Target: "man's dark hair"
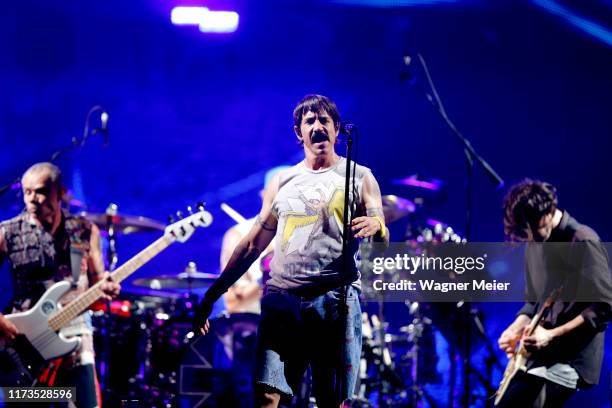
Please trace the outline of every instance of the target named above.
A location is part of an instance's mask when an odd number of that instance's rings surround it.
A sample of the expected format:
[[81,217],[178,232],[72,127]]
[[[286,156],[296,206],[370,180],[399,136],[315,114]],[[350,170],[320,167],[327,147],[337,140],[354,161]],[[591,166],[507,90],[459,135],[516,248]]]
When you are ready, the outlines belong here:
[[299,132],[301,122],[304,114],[311,111],[317,113],[326,112],[332,119],[334,123],[335,129],[339,129],[341,118],[335,102],[326,96],[315,94],[311,94],[304,96],[294,109],[293,114],[294,126],[297,126]]
[[553,213],[557,208],[558,201],[556,193],[556,189],[552,184],[537,180],[526,179],[511,187],[504,199],[504,232],[509,239],[516,241],[532,240],[532,228],[536,228],[539,222],[543,216]]

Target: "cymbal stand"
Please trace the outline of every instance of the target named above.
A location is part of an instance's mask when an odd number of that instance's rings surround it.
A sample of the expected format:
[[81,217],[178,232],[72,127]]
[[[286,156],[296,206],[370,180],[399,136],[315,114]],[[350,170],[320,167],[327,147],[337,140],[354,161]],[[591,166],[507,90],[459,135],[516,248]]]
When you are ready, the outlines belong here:
[[374,383],[378,389],[378,406],[383,407],[389,407],[394,405],[394,401],[390,401],[385,397],[392,396],[397,397],[403,395],[403,381],[400,375],[396,372],[389,348],[387,346],[387,341],[386,324],[384,318],[384,303],[382,295],[379,299],[378,309],[378,313],[371,316],[373,329],[376,334],[372,343],[372,355],[376,369],[376,380]]
[[113,217],[116,217],[118,213],[118,207],[115,203],[110,203],[105,212],[107,216],[108,237],[108,245],[107,256],[108,270],[111,271],[115,270],[118,262],[118,254],[117,254],[115,226],[114,227]]
[[409,313],[414,316],[412,322],[408,327],[407,334],[410,340],[413,344],[412,350],[409,353],[411,361],[411,398],[412,406],[416,408],[421,407],[420,403],[422,399],[423,392],[418,374],[419,370],[419,364],[420,340],[423,334],[425,325],[428,319],[422,317],[420,313],[419,303],[406,301],[405,305],[409,308]]
[[[106,363],[109,357],[109,351],[111,348],[111,337],[108,332],[109,327],[112,323],[110,319],[111,301],[107,300],[106,305],[107,314],[100,320],[100,329],[102,336],[102,349],[99,354],[100,366],[100,389],[104,392],[112,393],[112,390],[106,390],[110,377],[110,368]],[[108,266],[107,270],[112,272],[116,267],[118,260],[116,248],[116,238],[115,229],[113,223],[113,216],[117,216],[118,208],[116,204],[110,203],[106,210],[108,229],[108,234],[107,238],[108,246],[106,254],[106,263]]]

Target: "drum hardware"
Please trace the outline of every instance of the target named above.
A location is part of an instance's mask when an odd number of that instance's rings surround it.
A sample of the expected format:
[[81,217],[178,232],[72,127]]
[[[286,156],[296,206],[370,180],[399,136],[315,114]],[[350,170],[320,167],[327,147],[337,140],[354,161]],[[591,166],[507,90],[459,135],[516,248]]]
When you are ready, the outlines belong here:
[[359,406],[368,407],[372,403],[380,407],[403,406],[397,404],[406,399],[407,394],[404,388],[404,382],[395,367],[394,356],[388,345],[398,338],[387,333],[388,324],[379,317],[380,313],[369,316],[367,313],[362,313],[362,327],[363,343],[359,377],[360,381],[356,397],[351,400],[351,406]]
[[178,361],[178,402],[184,406],[195,406],[198,402],[206,401],[206,406],[219,407],[251,407],[254,402],[254,391],[252,385],[252,376],[255,366],[255,357],[256,337],[259,315],[248,313],[235,313],[231,315],[223,314],[211,320],[211,331],[209,335],[192,338]]
[[106,210],[107,220],[107,233],[108,247],[107,254],[108,266],[108,270],[111,271],[115,269],[118,262],[118,252],[117,254],[115,227],[113,217],[116,217],[118,212],[118,207],[115,203],[110,203]]
[[[130,300],[114,300],[104,305],[94,314],[96,350],[100,350],[97,362],[105,404],[116,406],[124,399],[137,399],[142,406],[157,407],[169,407],[176,398],[176,386],[177,372],[168,369],[162,364],[166,357],[163,353],[171,349],[176,352],[169,356],[170,360],[178,361],[178,350],[182,345],[174,345],[170,328],[176,326],[176,321],[181,319],[188,320],[191,328],[193,307],[198,304],[197,296],[192,294],[192,288],[207,287],[217,276],[198,272],[194,263],[190,263],[184,272],[174,275],[158,276],[158,289],[188,289],[188,293],[184,295],[166,291],[151,289],[151,280],[142,280],[141,288],[132,289],[132,294],[125,290],[120,295]],[[165,230],[165,226],[159,222],[139,216],[119,215],[117,206],[111,203],[104,214],[84,213],[80,214],[97,225],[108,240],[107,262],[108,270],[113,270],[118,260],[116,245],[116,236],[142,232]]]
[[383,211],[386,223],[391,223],[412,214],[416,211],[417,207],[414,202],[404,198],[399,197],[395,195],[386,195],[382,197]]
[[125,235],[140,232],[147,232],[164,231],[165,225],[156,221],[140,216],[120,215],[116,204],[110,203],[104,213],[91,213],[83,211],[78,215],[94,223],[100,230],[101,235],[107,237],[108,244],[107,257],[108,270],[113,271],[118,263],[118,259],[116,245],[116,239],[117,235]]
[[418,174],[414,174],[400,179],[393,179],[391,184],[406,186],[414,188],[423,191],[440,192],[444,187],[444,182],[438,179],[428,178],[424,178]]
[[[120,298],[112,301],[102,309],[110,312],[104,316],[103,311],[98,312],[97,330],[98,341],[102,343],[100,365],[101,372],[105,372],[105,396],[111,405],[122,399],[137,399],[142,406],[153,407],[167,407],[176,406],[179,396],[180,364],[191,341],[190,336],[194,311],[199,299],[192,289],[207,287],[218,276],[199,272],[194,262],[190,262],[182,272],[138,279],[132,282],[135,287],[122,291]],[[224,318],[214,319],[216,332],[223,334],[226,343],[241,342],[241,336],[252,336],[256,331],[256,324],[246,323],[246,327],[240,324],[241,316],[231,317],[231,324]],[[236,351],[230,346],[230,360],[235,358]],[[254,356],[254,339],[249,354]],[[107,370],[112,365],[113,371]]]
[[237,211],[227,204],[227,203],[223,202],[220,206],[221,210],[222,210],[231,218],[238,224],[243,223],[247,221],[248,220]]
[[414,316],[412,321],[408,326],[400,327],[400,332],[407,336],[407,340],[413,344],[412,350],[408,351],[403,357],[404,361],[409,361],[410,365],[411,386],[410,388],[412,407],[420,407],[423,394],[423,390],[422,386],[423,382],[420,376],[420,359],[421,345],[426,326],[432,324],[431,320],[421,315],[420,310],[420,306],[418,302],[405,301],[405,305],[408,307],[409,315]]
[[[418,61],[427,81],[426,86],[419,86],[420,91],[436,113],[438,113],[443,121],[459,142],[465,161],[466,176],[465,181],[465,194],[466,212],[465,235],[467,242],[471,240],[472,213],[473,178],[474,163],[479,164],[490,179],[498,188],[504,187],[504,181],[487,161],[480,155],[477,152],[468,138],[463,135],[449,117],[445,109],[442,101],[435,87],[434,81],[423,56],[417,53]],[[465,340],[464,352],[466,356],[464,362],[464,376],[462,406],[466,407],[470,407],[470,379],[471,363],[468,356],[470,351],[470,330],[468,327],[468,336]],[[410,62],[410,57],[404,61],[407,66]]]
[[125,235],[142,232],[148,232],[163,231],[166,225],[157,221],[142,216],[124,215],[118,213],[118,209],[116,204],[111,203],[105,213],[95,213],[81,212],[79,215],[89,220],[98,226],[103,234],[108,232],[111,227],[116,235]]
[[61,199],[62,203],[69,209],[71,213],[82,211],[86,210],[87,206],[84,202],[76,198],[73,191],[71,189],[67,189],[65,193]]
[[176,274],[159,275],[155,277],[135,279],[132,283],[136,286],[147,288],[154,290],[173,289],[187,289],[190,294],[192,289],[205,288],[209,286],[218,278],[219,274],[211,274],[198,271],[195,262],[190,262],[183,272]]
[[[105,402],[113,406],[118,400],[127,398],[139,400],[141,406],[162,407],[171,406],[171,402],[175,399],[176,379],[176,371],[167,370],[164,364],[165,358],[177,360],[174,355],[164,355],[169,349],[169,339],[173,334],[170,330],[173,324],[172,313],[181,310],[179,299],[170,297],[166,298],[147,296],[138,297],[123,292],[121,296],[129,296],[131,300],[114,300],[111,304],[111,312],[105,315],[97,311],[95,338],[99,343],[100,357],[98,361],[100,373],[105,374],[104,390]],[[125,310],[129,303],[129,313]],[[112,303],[118,303],[115,308]]]
[[[130,398],[137,399],[142,406],[161,407],[172,406],[177,397],[178,366],[185,344],[184,336],[191,328],[193,309],[198,303],[197,295],[188,293],[182,294],[138,288],[121,292],[120,299],[113,300],[108,306],[97,312],[95,328],[100,356],[98,360],[100,373],[104,375],[104,396],[108,404],[113,405],[120,399]],[[106,315],[103,310],[111,310]]]
[[[166,226],[153,220],[140,216],[120,215],[116,204],[110,203],[104,213],[90,213],[83,211],[79,215],[97,225],[102,235],[107,238],[108,247],[106,253],[107,271],[114,271],[119,261],[117,249],[117,234],[125,235],[138,232],[144,232],[163,231]],[[100,332],[98,348],[100,352],[98,367],[100,374],[100,385],[107,394],[114,394],[110,368],[106,363],[111,358],[110,353],[113,346],[111,343],[117,328],[112,326],[113,322],[109,320],[113,315],[115,319],[120,316],[129,318],[134,311],[129,303],[118,304],[117,301],[107,302],[102,309],[111,314],[107,317],[99,316],[97,321]],[[125,391],[133,392],[133,385],[139,383],[138,378],[133,376],[128,379],[128,383],[132,385]],[[136,314],[139,319],[144,311],[141,305],[136,304]],[[140,378],[144,377],[143,370],[139,369]],[[125,329],[125,326],[120,328]]]

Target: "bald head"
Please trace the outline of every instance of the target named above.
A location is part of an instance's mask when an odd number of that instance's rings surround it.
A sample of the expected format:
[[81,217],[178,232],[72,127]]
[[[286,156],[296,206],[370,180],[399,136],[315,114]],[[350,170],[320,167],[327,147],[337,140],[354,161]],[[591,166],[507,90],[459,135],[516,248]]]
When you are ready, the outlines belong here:
[[24,201],[27,212],[43,224],[53,224],[58,218],[61,212],[60,205],[60,201],[63,194],[63,188],[60,169],[52,163],[42,162],[33,165],[24,173],[21,180]]
[[47,177],[51,184],[60,192],[63,188],[61,176],[61,171],[55,164],[48,162],[40,162],[33,165],[29,168],[25,172],[22,177],[22,185],[23,181],[26,177],[43,175]]

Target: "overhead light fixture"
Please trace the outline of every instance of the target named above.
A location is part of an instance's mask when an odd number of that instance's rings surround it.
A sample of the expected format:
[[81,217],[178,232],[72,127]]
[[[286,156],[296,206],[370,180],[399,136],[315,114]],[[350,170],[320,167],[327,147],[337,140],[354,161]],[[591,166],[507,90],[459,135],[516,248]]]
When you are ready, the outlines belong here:
[[187,25],[198,26],[200,31],[204,33],[230,33],[236,31],[239,23],[239,16],[237,12],[233,11],[214,11],[210,10],[206,7],[177,6],[172,9],[171,14],[171,22],[175,25]]
[[202,20],[204,16],[209,10],[205,7],[191,7],[179,6],[173,8],[171,12],[171,22],[175,25],[199,25]]
[[199,25],[200,31],[206,33],[227,33],[236,31],[239,21],[239,14],[233,11],[208,11],[203,17]]

